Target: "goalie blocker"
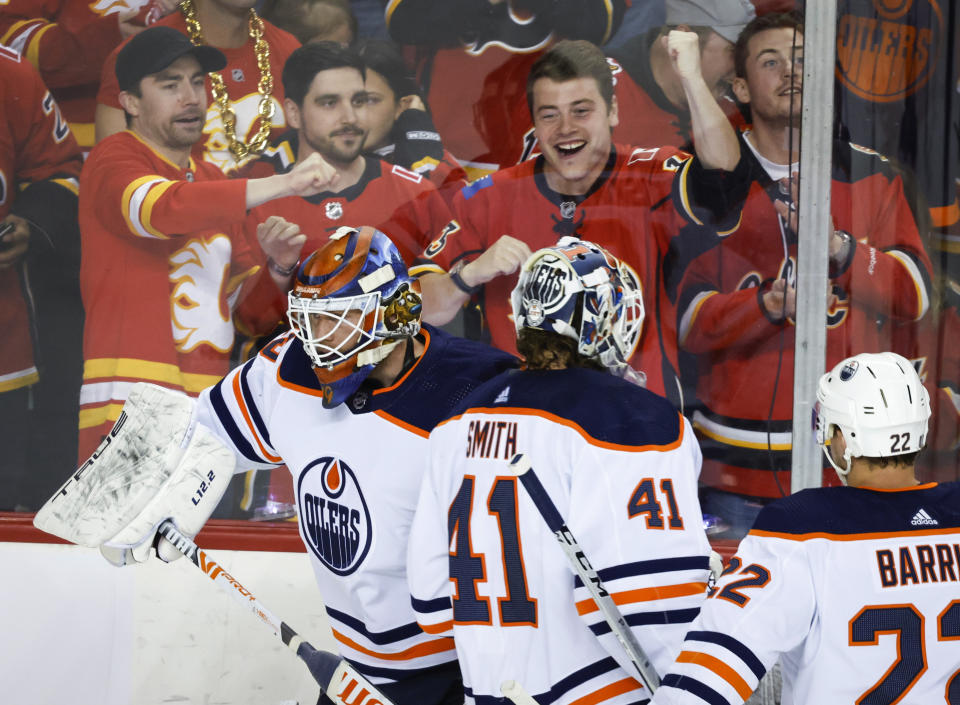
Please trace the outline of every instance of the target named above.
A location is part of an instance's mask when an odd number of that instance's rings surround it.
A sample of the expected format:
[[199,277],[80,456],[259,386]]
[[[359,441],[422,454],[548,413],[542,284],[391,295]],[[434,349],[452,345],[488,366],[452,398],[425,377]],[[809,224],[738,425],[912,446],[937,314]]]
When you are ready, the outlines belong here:
[[150,384],[138,383],[133,385],[117,422],[91,457],[76,470],[35,516],[34,523],[37,528],[79,545],[99,548],[106,559],[117,566],[145,561],[156,543],[158,557],[168,562],[179,557],[180,552],[157,533],[162,521],[171,520],[181,534],[193,538],[207,521],[227,489],[235,467],[235,456],[208,429],[193,422],[194,400],[181,393]]

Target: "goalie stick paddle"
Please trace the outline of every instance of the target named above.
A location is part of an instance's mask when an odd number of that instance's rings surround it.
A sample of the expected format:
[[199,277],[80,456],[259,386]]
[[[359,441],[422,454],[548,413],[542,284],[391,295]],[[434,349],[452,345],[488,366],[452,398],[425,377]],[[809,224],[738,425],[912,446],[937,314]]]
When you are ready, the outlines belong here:
[[536,474],[531,465],[522,454],[516,454],[509,464],[511,471],[518,477],[547,526],[557,539],[573,570],[580,579],[618,641],[637,670],[642,683],[652,695],[660,684],[660,680],[652,664],[633,634],[603,583]]
[[165,521],[159,526],[158,534],[169,541],[199,569],[224,590],[249,609],[259,618],[305,663],[311,674],[323,690],[334,702],[352,705],[392,705],[391,701],[383,695],[345,660],[335,654],[315,648],[300,636],[289,626],[266,609],[253,594],[228,573],[190,539],[177,530],[172,521]]

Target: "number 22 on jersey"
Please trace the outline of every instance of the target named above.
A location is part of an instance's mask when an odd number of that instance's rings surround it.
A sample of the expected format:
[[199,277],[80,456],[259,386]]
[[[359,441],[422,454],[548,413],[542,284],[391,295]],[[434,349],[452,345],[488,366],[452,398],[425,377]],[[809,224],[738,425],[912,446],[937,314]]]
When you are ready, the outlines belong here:
[[[451,549],[449,560],[449,572],[456,589],[452,599],[454,624],[492,625],[490,598],[478,595],[477,584],[487,582],[486,561],[489,555],[473,552],[471,522],[476,482],[475,476],[466,474],[448,511],[448,538]],[[506,596],[496,600],[501,626],[537,626],[537,600],[529,596],[523,558],[517,511],[517,478],[497,476],[486,500],[487,512],[496,518],[497,522]]]

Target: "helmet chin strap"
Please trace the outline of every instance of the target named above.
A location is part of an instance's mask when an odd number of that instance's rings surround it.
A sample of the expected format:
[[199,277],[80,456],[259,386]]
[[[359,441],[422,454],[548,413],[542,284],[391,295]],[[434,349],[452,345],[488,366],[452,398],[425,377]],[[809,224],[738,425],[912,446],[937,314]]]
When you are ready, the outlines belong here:
[[369,365],[376,365],[388,356],[401,341],[397,340],[392,342],[386,342],[374,348],[368,348],[360,352],[357,356],[357,368],[363,367]]
[[847,465],[846,469],[842,469],[834,460],[828,446],[824,445],[821,447],[827,459],[837,474],[839,479],[844,486],[848,485],[847,478],[850,472],[850,465],[852,461],[849,448],[845,448],[844,459]]

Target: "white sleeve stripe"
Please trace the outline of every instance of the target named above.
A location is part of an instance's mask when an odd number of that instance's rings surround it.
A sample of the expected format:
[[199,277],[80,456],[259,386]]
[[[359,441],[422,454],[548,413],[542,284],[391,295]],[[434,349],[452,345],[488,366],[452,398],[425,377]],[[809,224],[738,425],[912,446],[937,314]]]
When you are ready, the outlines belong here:
[[150,239],[163,239],[147,231],[141,220],[141,209],[146,198],[149,192],[154,186],[168,180],[160,178],[148,181],[137,187],[131,195],[128,203],[129,221],[136,233],[142,237]]
[[914,283],[918,299],[918,312],[913,320],[918,320],[924,316],[929,309],[930,303],[927,288],[923,277],[912,255],[902,251],[893,249],[884,251],[889,255],[893,257],[902,264],[907,271]]
[[679,345],[683,345],[689,332],[695,318],[706,299],[718,293],[717,291],[706,291],[697,295],[690,303],[686,309],[681,319],[678,334]]

